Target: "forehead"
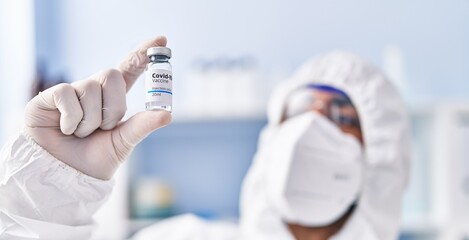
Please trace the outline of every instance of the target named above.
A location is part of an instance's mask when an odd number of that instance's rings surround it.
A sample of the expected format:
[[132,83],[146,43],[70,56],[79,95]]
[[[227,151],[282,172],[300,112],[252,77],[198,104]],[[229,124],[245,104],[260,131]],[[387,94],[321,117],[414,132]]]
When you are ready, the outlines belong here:
[[342,91],[332,87],[324,86],[317,87],[315,86],[304,86],[306,87],[299,88],[290,95],[287,101],[286,110],[287,116],[291,116],[299,114],[307,110],[315,110],[322,109],[321,111],[331,110],[343,112],[349,112],[344,110],[351,109],[352,113],[354,109],[353,103],[349,97]]
[[334,114],[342,114],[345,116],[354,117],[358,117],[357,112],[350,98],[342,91],[332,87],[315,87],[307,86],[306,88],[298,89],[297,93],[293,93],[287,105],[287,115],[295,115],[305,111],[306,110],[314,110],[318,111],[323,114],[331,114],[331,111],[335,111]]
[[343,91],[335,87],[329,85],[312,83],[305,86],[306,88],[315,90],[323,92],[332,93],[336,93],[334,94],[346,96],[348,95]]
[[338,99],[336,98],[342,99],[346,98],[345,96],[339,93],[331,91],[319,89],[314,88],[310,88],[311,92],[317,100],[318,99],[325,100],[329,100]]
[[324,89],[309,88],[308,90],[310,93],[312,102],[317,101],[327,104],[333,104],[341,108],[347,108],[352,107],[353,109],[353,104],[349,97],[343,92],[339,90],[336,90],[332,91],[328,89],[324,90]]

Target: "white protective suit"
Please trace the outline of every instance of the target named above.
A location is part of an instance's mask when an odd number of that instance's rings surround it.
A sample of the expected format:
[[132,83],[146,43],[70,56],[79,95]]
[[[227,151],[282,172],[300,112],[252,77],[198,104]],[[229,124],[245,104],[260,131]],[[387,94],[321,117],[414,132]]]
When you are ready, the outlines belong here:
[[[268,163],[261,156],[272,128],[279,124],[284,108],[286,96],[298,87],[307,83],[318,83],[327,84],[342,90],[351,98],[359,114],[364,137],[365,153],[365,177],[363,190],[354,213],[340,232],[333,239],[387,240],[396,239],[398,235],[402,196],[407,182],[410,153],[408,130],[408,120],[401,99],[394,88],[377,69],[353,55],[340,53],[333,53],[307,63],[291,80],[283,84],[274,92],[268,111],[268,124],[262,133],[257,154],[243,184],[240,208],[241,214],[239,232],[231,224],[221,224],[207,223],[192,216],[177,217],[155,225],[137,234],[136,239],[293,239],[278,214],[267,202],[264,186],[263,166]],[[103,181],[85,175],[56,159],[37,144],[23,132],[3,148],[0,154],[0,239],[86,239],[90,237],[93,229],[92,216],[105,201],[112,189],[113,181]]]
[[113,181],[105,181],[93,178],[83,174],[58,160],[37,144],[23,132],[17,138],[9,142],[2,150],[0,156],[0,239],[14,240],[21,239],[90,239],[93,229],[92,216],[105,201],[112,190]]
[[243,184],[240,207],[241,213],[240,225],[242,235],[250,239],[294,239],[276,211],[270,207],[269,201],[266,197],[264,178],[265,165],[269,164],[268,160],[263,157],[263,147],[267,145],[275,128],[280,122],[285,108],[287,97],[291,92],[306,84],[313,83],[328,85],[344,91],[351,99],[359,115],[364,141],[365,160],[364,167],[364,184],[357,208],[339,233],[331,239],[338,240],[346,239],[375,240],[388,240],[397,239],[399,231],[401,207],[403,195],[408,179],[410,152],[410,143],[408,119],[403,102],[396,90],[378,69],[356,56],[346,53],[334,52],[306,63],[291,79],[276,88],[269,103],[268,114],[268,124],[261,134],[258,151]]

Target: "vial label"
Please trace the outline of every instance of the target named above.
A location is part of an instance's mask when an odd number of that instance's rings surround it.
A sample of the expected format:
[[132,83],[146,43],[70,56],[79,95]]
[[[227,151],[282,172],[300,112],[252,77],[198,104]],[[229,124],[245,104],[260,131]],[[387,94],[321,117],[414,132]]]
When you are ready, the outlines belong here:
[[147,104],[151,103],[153,106],[157,106],[160,108],[165,109],[172,106],[172,72],[168,70],[158,69],[153,69],[151,68],[146,72],[145,81],[146,96],[145,100]]

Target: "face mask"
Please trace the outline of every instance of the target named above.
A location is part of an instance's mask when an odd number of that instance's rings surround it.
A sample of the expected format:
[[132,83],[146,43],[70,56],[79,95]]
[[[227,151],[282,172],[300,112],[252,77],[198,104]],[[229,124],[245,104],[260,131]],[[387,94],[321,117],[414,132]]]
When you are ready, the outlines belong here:
[[275,129],[268,145],[264,149],[265,164],[264,181],[269,205],[278,212],[284,221],[309,226],[324,226],[333,223],[346,213],[350,206],[356,202],[362,185],[362,168],[363,160],[362,147],[355,137],[344,133],[336,126],[326,118],[314,112],[308,112],[288,120]]

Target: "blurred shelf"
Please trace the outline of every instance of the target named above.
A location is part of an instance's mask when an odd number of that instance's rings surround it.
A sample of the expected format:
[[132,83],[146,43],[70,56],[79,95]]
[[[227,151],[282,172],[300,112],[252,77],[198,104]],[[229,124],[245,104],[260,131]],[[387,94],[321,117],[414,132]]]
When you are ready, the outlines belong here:
[[172,119],[173,123],[178,123],[199,122],[240,122],[257,121],[261,120],[266,121],[266,117],[265,114],[242,115],[227,115],[201,116],[187,116],[189,115],[182,116],[175,114],[174,114]]
[[422,235],[435,235],[440,231],[441,227],[428,218],[423,218],[423,217],[420,219],[416,219],[408,221],[403,222],[402,226],[401,227],[401,233],[406,234],[410,234],[415,235],[413,234]]

